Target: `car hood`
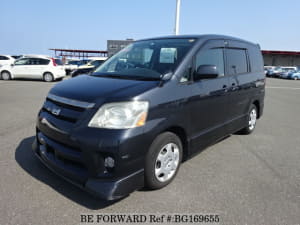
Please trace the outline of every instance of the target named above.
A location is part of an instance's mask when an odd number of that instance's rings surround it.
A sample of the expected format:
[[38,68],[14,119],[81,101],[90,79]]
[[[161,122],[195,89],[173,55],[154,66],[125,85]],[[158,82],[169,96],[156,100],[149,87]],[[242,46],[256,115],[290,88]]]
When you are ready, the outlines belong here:
[[63,81],[54,86],[50,91],[50,93],[58,96],[81,101],[97,103],[99,101],[103,102],[104,98],[123,99],[129,99],[134,97],[144,92],[157,86],[159,82],[157,81],[145,81],[122,79],[110,78],[95,76],[82,75],[80,76]]

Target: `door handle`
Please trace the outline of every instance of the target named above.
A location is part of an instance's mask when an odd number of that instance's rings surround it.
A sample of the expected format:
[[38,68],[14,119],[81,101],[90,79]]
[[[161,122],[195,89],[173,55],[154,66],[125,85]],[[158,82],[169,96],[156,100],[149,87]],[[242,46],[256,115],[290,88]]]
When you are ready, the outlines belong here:
[[227,87],[227,85],[223,85],[223,87],[221,88],[226,89]]

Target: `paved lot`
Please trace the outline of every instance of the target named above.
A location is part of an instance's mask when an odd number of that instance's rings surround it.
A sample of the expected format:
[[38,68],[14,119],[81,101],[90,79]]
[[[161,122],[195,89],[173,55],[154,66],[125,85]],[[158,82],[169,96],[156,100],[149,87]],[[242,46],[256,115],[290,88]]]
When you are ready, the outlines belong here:
[[162,190],[154,191],[137,191],[121,201],[110,203],[95,199],[53,174],[40,163],[31,152],[31,144],[33,140],[36,115],[49,89],[54,85],[38,81],[0,81],[0,224],[79,224],[81,213],[206,213],[219,214],[223,224],[300,224],[300,81],[294,81],[274,79],[267,79],[267,92],[264,117],[259,121],[255,132],[249,136],[234,135],[208,148],[192,159],[182,165],[177,177],[172,184]]

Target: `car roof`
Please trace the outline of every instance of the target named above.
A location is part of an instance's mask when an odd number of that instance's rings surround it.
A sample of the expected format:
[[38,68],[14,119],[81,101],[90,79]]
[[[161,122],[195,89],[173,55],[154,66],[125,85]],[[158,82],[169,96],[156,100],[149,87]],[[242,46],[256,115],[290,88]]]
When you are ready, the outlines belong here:
[[239,41],[245,42],[252,45],[258,45],[258,44],[251,42],[238,38],[230,36],[225,35],[211,34],[206,34],[202,35],[174,35],[158,37],[142,39],[136,41],[152,40],[163,39],[201,39],[205,41],[205,40],[218,39],[234,40]]
[[51,57],[46,55],[23,55],[22,58],[40,58],[47,59],[51,59]]
[[8,55],[0,54],[0,56],[5,56],[7,57],[14,58],[10,55]]

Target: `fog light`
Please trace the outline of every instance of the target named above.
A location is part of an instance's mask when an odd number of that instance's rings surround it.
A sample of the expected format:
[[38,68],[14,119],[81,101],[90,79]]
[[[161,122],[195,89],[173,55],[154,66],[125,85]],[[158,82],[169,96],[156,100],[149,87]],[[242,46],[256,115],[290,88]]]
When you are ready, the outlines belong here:
[[104,166],[108,168],[113,168],[115,165],[115,160],[111,157],[106,157],[104,162]]

